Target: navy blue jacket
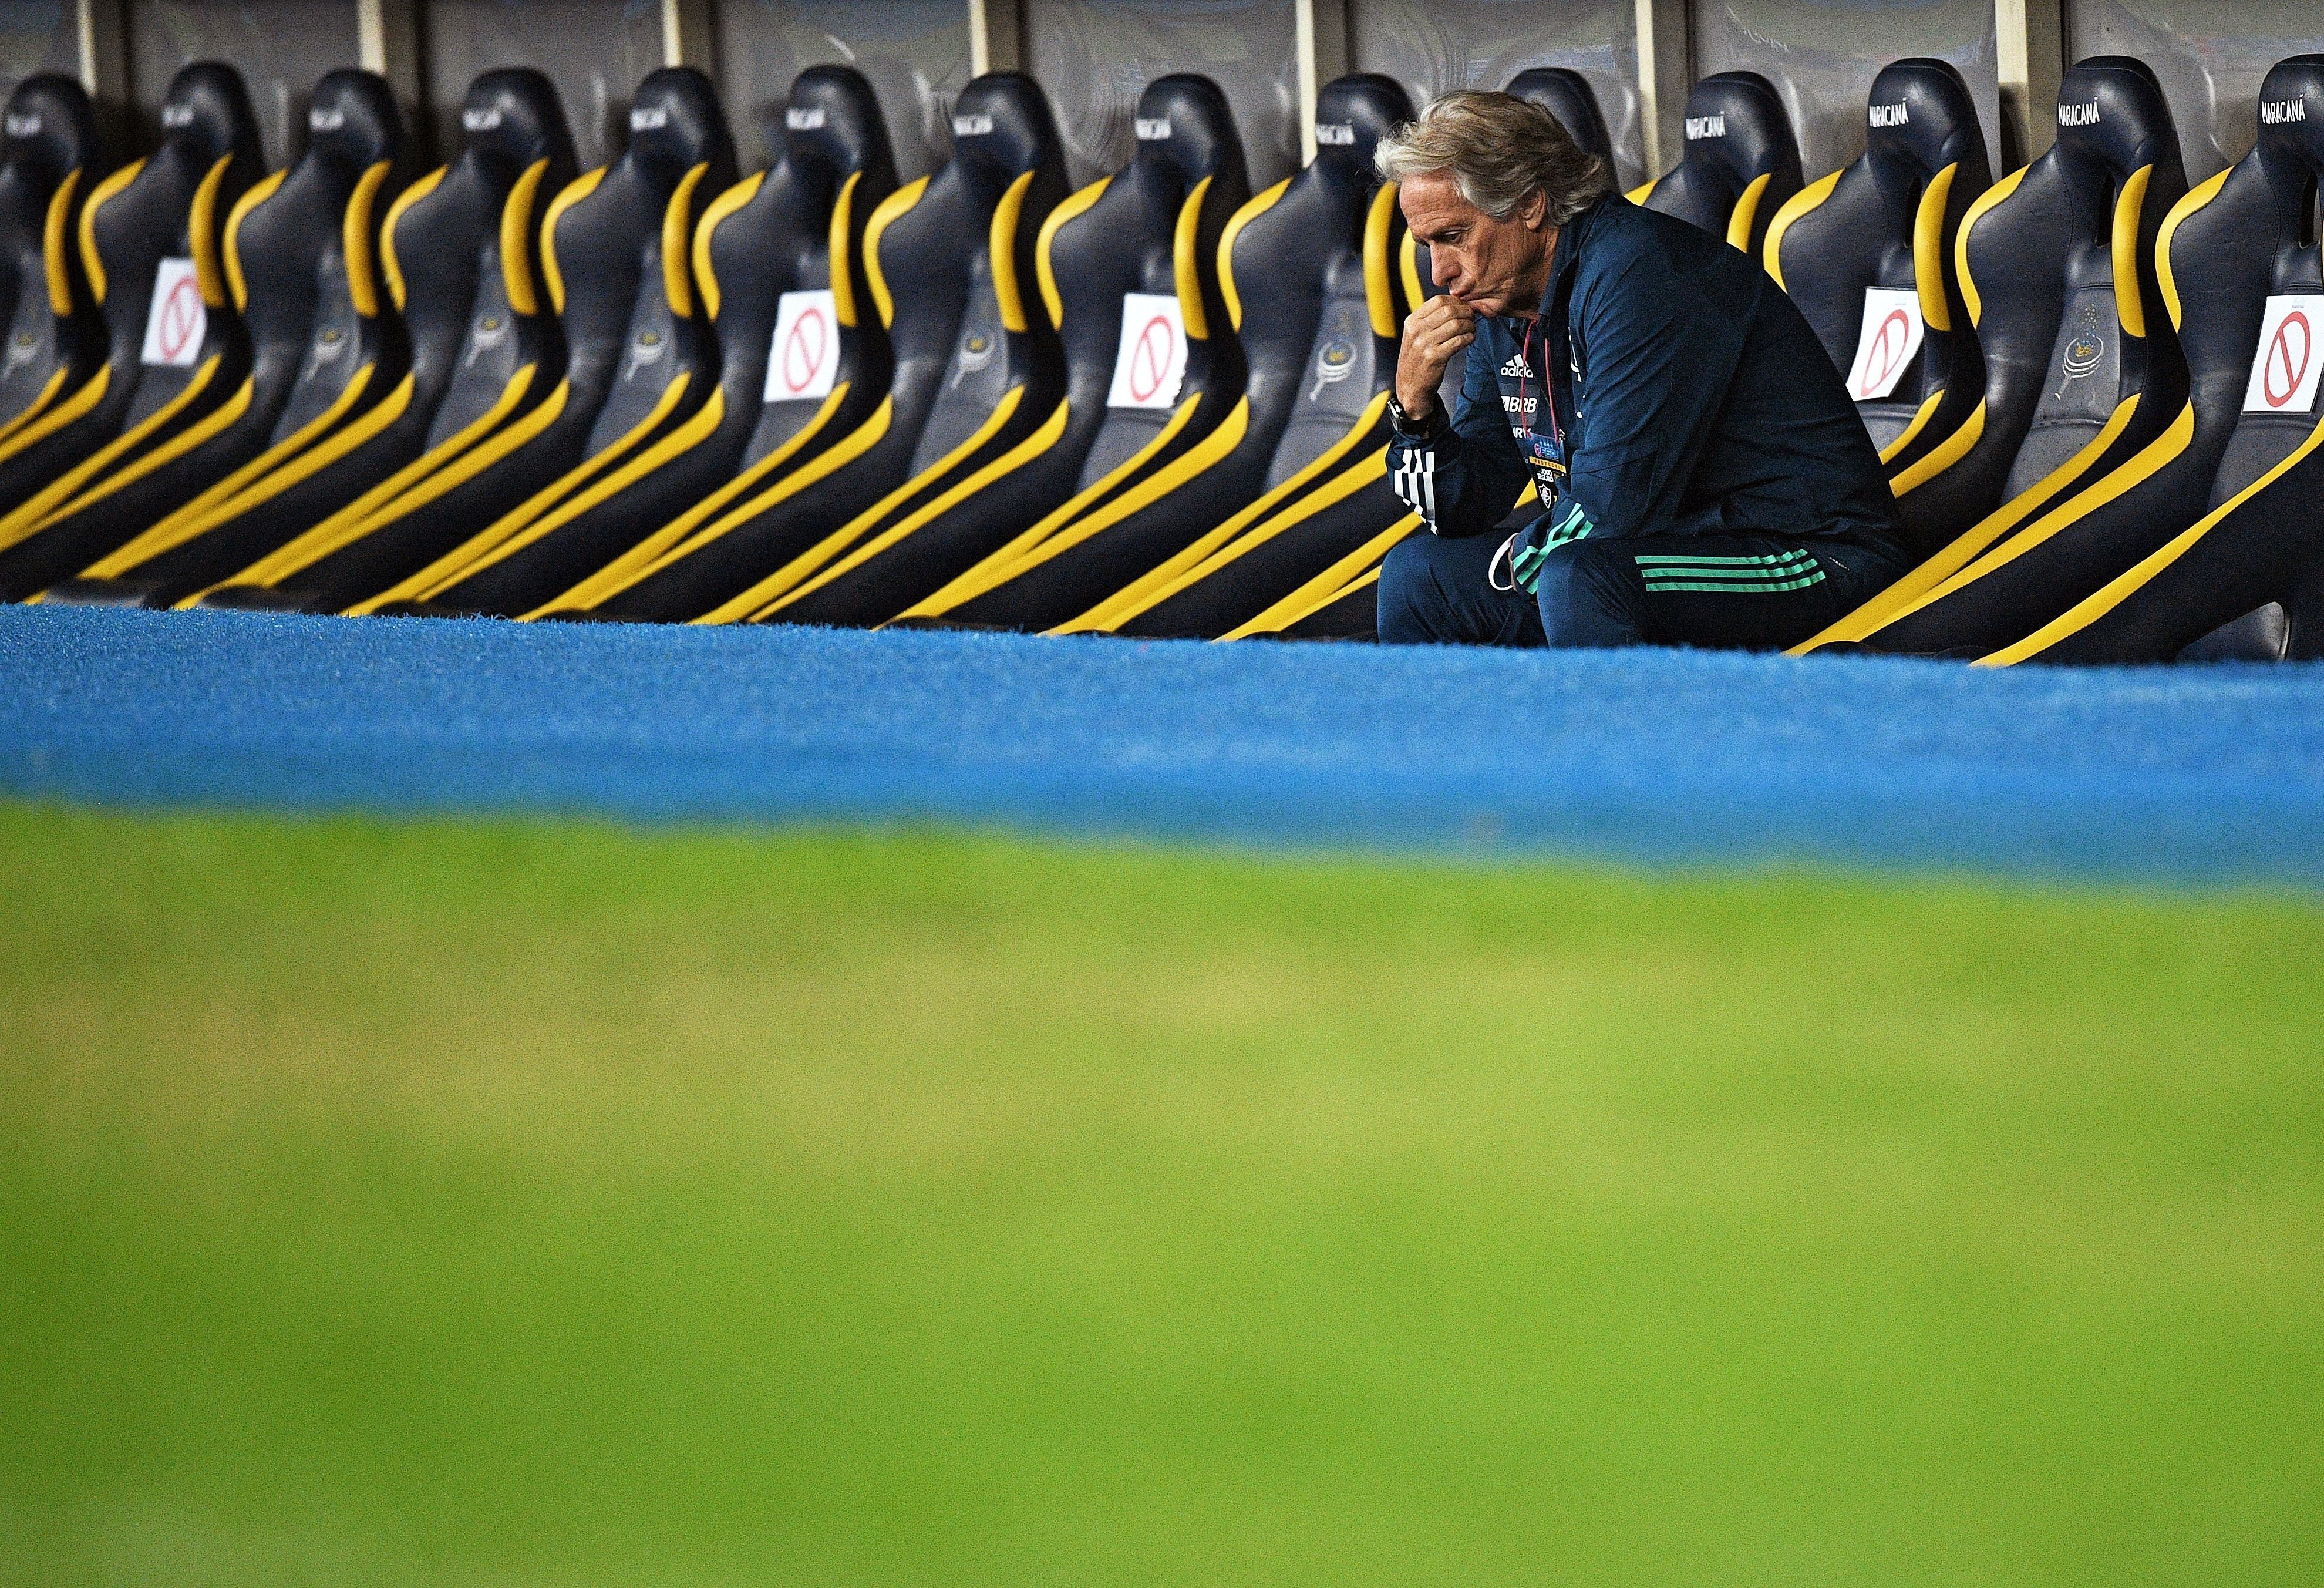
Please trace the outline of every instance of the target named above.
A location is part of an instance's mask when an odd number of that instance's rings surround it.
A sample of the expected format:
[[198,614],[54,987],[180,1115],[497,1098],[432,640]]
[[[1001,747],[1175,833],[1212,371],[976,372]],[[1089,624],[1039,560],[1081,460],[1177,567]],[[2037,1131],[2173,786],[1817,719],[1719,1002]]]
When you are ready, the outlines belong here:
[[1692,226],[1609,196],[1561,229],[1538,322],[1479,318],[1459,401],[1448,425],[1439,409],[1425,435],[1395,434],[1387,458],[1394,491],[1441,536],[1480,534],[1508,518],[1529,483],[1555,526],[1550,540],[1703,534],[1831,537],[1895,550],[1892,497],[1877,452],[1831,358],[1788,297],[1748,255]]

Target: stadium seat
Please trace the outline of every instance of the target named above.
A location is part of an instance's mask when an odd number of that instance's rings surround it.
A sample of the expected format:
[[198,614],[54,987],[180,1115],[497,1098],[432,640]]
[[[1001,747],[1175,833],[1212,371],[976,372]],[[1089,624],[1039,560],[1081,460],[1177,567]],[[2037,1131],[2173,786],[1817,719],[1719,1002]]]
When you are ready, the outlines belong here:
[[219,487],[247,484],[281,460],[381,402],[404,373],[407,356],[400,328],[383,309],[378,265],[379,227],[403,142],[401,120],[390,86],[376,74],[352,69],[327,73],[318,84],[309,108],[309,148],[294,167],[260,180],[235,205],[224,231],[224,275],[251,352],[248,370],[231,397],[198,421],[138,448],[115,447],[43,489],[0,522],[0,538],[17,539],[0,564],[0,590],[19,595],[78,573],[179,507]]
[[706,77],[691,68],[664,68],[645,78],[632,104],[628,150],[615,162],[586,173],[555,197],[542,223],[541,272],[567,351],[563,377],[545,397],[354,524],[330,520],[231,582],[200,596],[201,605],[361,613],[416,603],[422,592],[687,419],[715,378],[716,350],[696,315],[689,246],[704,205],[733,180],[733,154],[723,112]]
[[693,262],[703,306],[719,344],[720,384],[688,421],[510,537],[426,598],[432,609],[521,616],[585,580],[569,599],[586,603],[589,580],[608,566],[636,568],[787,469],[802,466],[869,419],[887,392],[890,362],[881,329],[860,323],[856,306],[869,300],[862,244],[871,216],[898,186],[887,130],[872,87],[853,67],[825,64],[800,73],[787,96],[783,152],[775,166],[732,188],[711,202],[694,237]]
[[[1867,152],[1851,165],[1810,185],[1782,208],[1769,226],[1766,261],[1844,374],[1893,482],[1966,424],[1984,394],[1983,364],[1960,291],[1954,245],[1965,213],[1990,186],[1990,168],[1975,104],[1958,69],[1942,60],[1914,59],[1892,63],[1877,77],[1868,94]],[[1982,510],[1959,494],[1969,475],[1942,475],[1921,478],[1897,500],[1907,543],[1925,553]]]
[[170,605],[187,599],[344,512],[358,520],[478,440],[513,412],[508,393],[530,389],[536,400],[550,383],[535,375],[562,359],[554,322],[537,311],[538,223],[545,205],[576,174],[571,139],[553,86],[532,69],[506,69],[478,76],[464,99],[461,157],[416,181],[388,208],[378,264],[409,357],[401,380],[383,369],[370,381],[380,400],[327,433],[292,432],[254,465],[187,503],[43,599],[87,604]]
[[1066,362],[1066,393],[1043,424],[1016,450],[875,534],[770,605],[761,620],[867,625],[891,618],[994,554],[1037,543],[1057,525],[1097,507],[1185,452],[1215,429],[1242,393],[1244,367],[1232,338],[1210,334],[1227,316],[1216,271],[1216,245],[1229,221],[1250,198],[1240,138],[1223,93],[1206,77],[1173,74],[1150,83],[1136,106],[1137,152],[1121,171],[1073,195],[1052,212],[1038,236],[1037,271],[1044,309],[1059,334]]
[[[2070,69],[2061,86],[2057,144],[2031,165],[1995,184],[1963,219],[1957,248],[1963,295],[1986,366],[1986,396],[1960,430],[1894,482],[1902,492],[1950,469],[1967,471],[1969,501],[1988,500],[1987,480],[2001,501],[1880,596],[1803,644],[1797,653],[1839,643],[1935,653],[1978,645],[1975,634],[1948,629],[1938,605],[1911,611],[1980,556],[2138,453],[2175,422],[2187,398],[2186,370],[2171,322],[2159,312],[2154,243],[2163,218],[2186,192],[2175,126],[2152,70],[2128,57],[2091,57]],[[2006,643],[2026,632],[2024,625],[1987,639],[1979,650]]]
[[754,614],[787,590],[768,583],[776,575],[802,581],[814,568],[792,569],[802,554],[828,544],[835,558],[875,526],[896,522],[1016,448],[1053,411],[1064,387],[1064,360],[1045,315],[1026,312],[1039,228],[1066,192],[1062,150],[1043,90],[1024,74],[1003,71],[972,79],[953,106],[954,155],[940,171],[901,187],[872,214],[864,239],[867,286],[893,353],[892,386],[871,417],[820,454],[615,579],[588,581],[590,617],[635,621],[742,620]]
[[[1422,527],[1416,513],[1395,518],[1387,530],[1362,541],[1355,551],[1336,558],[1248,619],[1229,629],[1222,638],[1351,639],[1370,637],[1377,624],[1376,588],[1381,560],[1393,544]],[[1594,92],[1580,73],[1563,68],[1535,68],[1520,73],[1507,85],[1507,91],[1548,109],[1583,150],[1604,160],[1610,173],[1614,165],[1612,148]],[[1416,309],[1437,292],[1426,247],[1406,232],[1400,247],[1400,278],[1410,308]],[[1440,395],[1448,413],[1456,406],[1466,367],[1458,358],[1447,369]],[[1513,521],[1521,522],[1536,504],[1530,487],[1522,494]],[[1375,499],[1370,505],[1388,509]]]
[[1780,97],[1766,79],[1756,72],[1730,70],[1702,78],[1689,95],[1683,112],[1684,151],[1678,163],[1662,176],[1629,192],[1628,199],[1721,236],[1756,259],[1763,256],[1765,235],[1774,217],[1803,187],[1797,138]]
[[20,82],[8,97],[0,151],[0,323],[8,328],[5,361],[0,361],[0,443],[38,419],[65,392],[78,388],[93,375],[102,360],[106,332],[74,242],[72,220],[101,161],[89,97],[78,81],[56,73],[38,73]]
[[1246,393],[1217,429],[1173,463],[1027,549],[1003,579],[945,614],[962,625],[1023,629],[1110,627],[1109,600],[1137,601],[1157,591],[1251,525],[1267,521],[1386,440],[1385,394],[1401,319],[1392,270],[1401,229],[1392,189],[1381,185],[1371,164],[1378,138],[1412,115],[1405,91],[1387,77],[1360,73],[1328,84],[1319,97],[1317,158],[1304,171],[1256,197],[1227,223],[1217,254],[1223,299],[1247,366]]
[[[2324,167],[2324,55],[2279,61],[2262,84],[2257,145],[2242,162],[2194,189],[2163,224],[2158,276],[2190,369],[2190,399],[2169,431],[2066,509],[2024,531],[1958,576],[1970,585],[1950,600],[2037,613],[2018,639],[1985,657],[1986,661],[2160,662],[2175,658],[2221,629],[2273,603],[2292,608],[2291,651],[2308,657],[2324,652],[2315,621],[2324,590],[2324,520],[2316,508],[2324,477],[2317,397],[2324,365],[2324,257],[2319,257],[2314,206]],[[2285,638],[2277,623],[2244,623],[2265,642],[2258,655],[2274,655]]]
[[10,512],[71,470],[84,479],[103,472],[106,459],[170,436],[226,400],[247,369],[247,345],[228,301],[221,253],[222,228],[236,202],[264,172],[259,129],[239,73],[221,63],[203,61],[178,72],[161,106],[161,146],[94,186],[80,211],[78,242],[91,295],[105,316],[106,357],[85,382],[59,393],[39,414],[0,441],[0,512]]

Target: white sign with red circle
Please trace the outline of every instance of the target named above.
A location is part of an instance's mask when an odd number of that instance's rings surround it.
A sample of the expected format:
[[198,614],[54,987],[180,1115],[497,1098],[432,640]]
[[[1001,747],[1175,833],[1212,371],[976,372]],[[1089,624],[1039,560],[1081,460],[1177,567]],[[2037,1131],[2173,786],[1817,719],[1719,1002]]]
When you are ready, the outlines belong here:
[[2249,380],[2244,411],[2252,413],[2306,413],[2311,410],[2324,367],[2324,295],[2286,295],[2268,298]]
[[1849,394],[1858,402],[1888,398],[1922,346],[1925,329],[1916,291],[1868,288],[1858,350],[1848,377]]
[[1185,374],[1188,348],[1179,303],[1174,294],[1130,293],[1124,296],[1121,334],[1109,401],[1111,408],[1167,409],[1176,403]]
[[840,341],[834,293],[826,290],[786,292],[780,295],[765,386],[764,402],[772,402],[823,399],[832,392],[839,363]]
[[141,358],[145,365],[184,368],[195,365],[206,336],[206,311],[193,261],[189,258],[164,258],[158,264]]

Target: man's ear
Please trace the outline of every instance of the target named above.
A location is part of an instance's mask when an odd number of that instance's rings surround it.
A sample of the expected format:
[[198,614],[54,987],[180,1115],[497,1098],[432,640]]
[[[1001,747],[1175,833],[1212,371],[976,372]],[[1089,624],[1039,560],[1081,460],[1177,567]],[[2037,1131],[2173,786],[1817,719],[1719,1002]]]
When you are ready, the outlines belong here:
[[1545,190],[1536,189],[1520,213],[1520,219],[1528,229],[1537,231],[1545,229],[1547,207]]

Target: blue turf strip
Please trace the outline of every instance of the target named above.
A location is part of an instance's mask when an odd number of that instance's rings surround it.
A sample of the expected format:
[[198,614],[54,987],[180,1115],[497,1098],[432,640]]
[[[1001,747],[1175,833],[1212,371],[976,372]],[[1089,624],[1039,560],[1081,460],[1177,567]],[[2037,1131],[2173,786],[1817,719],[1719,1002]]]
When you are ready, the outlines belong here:
[[2185,880],[2319,880],[2324,868],[2324,669],[2303,666],[1986,672],[1935,662],[1660,652],[1545,654],[1315,645],[1151,643],[960,634],[545,624],[0,608],[0,788],[20,796],[127,805],[600,813],[632,818],[945,819],[1083,833],[1214,837],[1303,845],[1544,851],[1654,860],[1812,860]]

